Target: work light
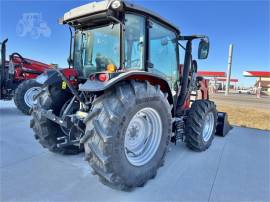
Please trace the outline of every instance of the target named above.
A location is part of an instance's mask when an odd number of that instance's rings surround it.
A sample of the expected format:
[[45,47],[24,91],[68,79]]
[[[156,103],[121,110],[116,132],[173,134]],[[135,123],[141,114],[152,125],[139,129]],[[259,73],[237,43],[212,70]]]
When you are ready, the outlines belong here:
[[121,1],[120,0],[116,0],[111,3],[111,7],[114,9],[120,9],[122,5]]

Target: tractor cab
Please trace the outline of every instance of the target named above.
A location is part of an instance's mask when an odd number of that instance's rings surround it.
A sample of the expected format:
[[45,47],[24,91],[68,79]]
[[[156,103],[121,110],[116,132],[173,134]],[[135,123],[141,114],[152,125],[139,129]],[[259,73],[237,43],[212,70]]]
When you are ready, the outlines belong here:
[[[119,75],[119,71],[127,73],[133,71],[143,71],[159,77],[168,83],[162,85],[163,81],[159,81],[162,88],[168,84],[170,89],[173,89],[172,93],[175,95],[178,90],[178,83],[181,79],[187,86],[191,78],[183,79],[192,68],[196,62],[192,62],[191,48],[193,39],[201,39],[198,52],[199,59],[204,59],[208,57],[209,46],[208,37],[198,35],[186,36],[181,36],[180,31],[177,27],[153,12],[125,1],[117,0],[108,0],[106,1],[94,2],[72,9],[63,16],[59,21],[62,24],[66,24],[75,30],[71,38],[71,45],[73,38],[73,43],[68,61],[77,71],[81,78],[89,78],[90,75],[95,74],[92,78],[99,78],[98,73],[105,71],[110,74],[101,77],[102,80],[109,80]],[[179,75],[179,40],[188,41],[186,49],[181,45],[186,51],[186,58],[185,71],[185,75]],[[85,90],[85,86],[81,86],[81,90]],[[187,89],[183,88],[183,93]],[[176,95],[174,99],[178,99]]]
[[123,1],[113,1],[109,1],[93,2],[71,10],[64,15],[60,22],[69,25],[75,29],[73,50],[69,60],[74,68],[77,69],[80,75],[87,78],[90,74],[103,71],[115,72],[136,70],[152,72],[166,78],[172,86],[177,79],[177,68],[179,64],[178,39],[180,32],[177,27],[171,24],[157,14]]

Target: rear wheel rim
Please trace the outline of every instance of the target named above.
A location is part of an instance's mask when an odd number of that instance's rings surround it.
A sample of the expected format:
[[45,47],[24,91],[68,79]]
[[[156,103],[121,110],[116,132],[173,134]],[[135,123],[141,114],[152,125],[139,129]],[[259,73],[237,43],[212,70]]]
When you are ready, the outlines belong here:
[[149,108],[144,108],[137,112],[132,118],[129,124],[125,133],[125,140],[124,144],[125,148],[125,154],[128,160],[132,165],[137,166],[142,166],[149,162],[153,158],[157,151],[160,144],[161,139],[162,135],[162,123],[161,118],[158,112],[155,109],[147,107]]
[[29,88],[25,93],[24,96],[24,100],[26,105],[31,108],[36,102],[35,100],[34,102],[34,97],[41,91],[41,87],[31,87],[33,88]]
[[203,139],[206,143],[209,140],[213,132],[214,126],[214,116],[213,112],[209,112],[205,117],[205,119],[203,128],[202,137],[203,135]]

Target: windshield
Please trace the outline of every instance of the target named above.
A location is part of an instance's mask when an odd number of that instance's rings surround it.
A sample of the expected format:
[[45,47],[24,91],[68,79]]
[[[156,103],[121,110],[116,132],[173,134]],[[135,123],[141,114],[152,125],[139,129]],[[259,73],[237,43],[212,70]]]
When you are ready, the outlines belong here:
[[77,30],[75,34],[74,62],[74,66],[78,71],[80,75],[84,77],[88,77],[92,73],[106,70],[107,64],[112,64],[119,68],[120,60],[120,25],[118,24],[96,28],[92,28],[85,30]]

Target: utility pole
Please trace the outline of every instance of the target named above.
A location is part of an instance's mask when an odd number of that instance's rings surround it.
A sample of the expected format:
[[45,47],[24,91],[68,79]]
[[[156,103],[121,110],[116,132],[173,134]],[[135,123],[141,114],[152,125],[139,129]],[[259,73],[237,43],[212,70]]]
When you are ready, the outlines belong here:
[[232,61],[233,49],[233,44],[230,44],[229,49],[228,63],[227,72],[227,77],[226,86],[225,95],[227,96],[229,93],[230,84],[231,72]]

